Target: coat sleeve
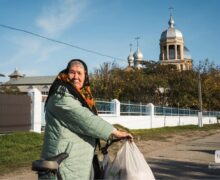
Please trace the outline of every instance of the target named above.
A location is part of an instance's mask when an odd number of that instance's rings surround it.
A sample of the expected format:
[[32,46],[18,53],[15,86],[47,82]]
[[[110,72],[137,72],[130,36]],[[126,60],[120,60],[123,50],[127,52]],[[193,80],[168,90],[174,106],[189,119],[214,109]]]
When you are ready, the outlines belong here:
[[88,108],[82,106],[80,102],[73,96],[67,92],[65,92],[65,94],[61,96],[62,95],[57,94],[53,95],[49,100],[46,109],[50,114],[58,120],[59,120],[61,124],[72,131],[76,132],[77,133],[102,139],[107,140],[114,129],[113,125],[112,125],[104,120],[98,116],[93,114]]

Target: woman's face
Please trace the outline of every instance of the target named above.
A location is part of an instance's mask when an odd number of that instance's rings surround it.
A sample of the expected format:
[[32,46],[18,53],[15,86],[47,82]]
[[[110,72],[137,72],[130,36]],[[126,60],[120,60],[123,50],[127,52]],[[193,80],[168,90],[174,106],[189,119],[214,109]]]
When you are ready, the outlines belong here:
[[76,88],[81,89],[83,86],[85,79],[85,70],[83,66],[79,64],[74,64],[76,65],[73,65],[70,67],[68,75],[71,81],[72,81]]

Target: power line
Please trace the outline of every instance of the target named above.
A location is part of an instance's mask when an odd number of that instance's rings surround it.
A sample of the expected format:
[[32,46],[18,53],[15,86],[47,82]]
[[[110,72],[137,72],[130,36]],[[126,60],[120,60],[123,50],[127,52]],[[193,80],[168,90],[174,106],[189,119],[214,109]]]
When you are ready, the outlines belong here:
[[101,56],[113,59],[115,60],[115,59],[123,61],[127,61],[126,60],[105,54],[99,52],[84,48],[71,44],[67,43],[61,41],[46,37],[36,33],[33,33],[33,32],[22,29],[17,28],[10,26],[2,24],[0,24],[1,27],[16,31],[18,31],[33,35],[34,36],[44,39],[57,43],[72,47],[80,50],[85,51],[89,53],[95,54]]

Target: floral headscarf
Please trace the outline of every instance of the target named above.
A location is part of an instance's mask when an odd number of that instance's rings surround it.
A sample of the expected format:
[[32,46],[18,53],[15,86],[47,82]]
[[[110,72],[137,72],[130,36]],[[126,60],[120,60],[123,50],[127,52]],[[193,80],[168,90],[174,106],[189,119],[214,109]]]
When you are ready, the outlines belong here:
[[[84,107],[86,107],[95,114],[97,115],[97,112],[94,99],[91,92],[89,79],[87,66],[86,65],[82,60],[78,59],[73,59],[68,63],[67,68],[60,72],[53,83],[49,91],[48,97],[46,102],[45,105],[46,105],[49,98],[49,97],[55,93],[56,93],[58,87],[61,85],[65,86],[73,96],[77,97]],[[68,73],[72,63],[72,62],[76,61],[80,62],[84,67],[85,71],[85,78],[83,86],[81,89],[76,88],[72,82],[69,78]]]

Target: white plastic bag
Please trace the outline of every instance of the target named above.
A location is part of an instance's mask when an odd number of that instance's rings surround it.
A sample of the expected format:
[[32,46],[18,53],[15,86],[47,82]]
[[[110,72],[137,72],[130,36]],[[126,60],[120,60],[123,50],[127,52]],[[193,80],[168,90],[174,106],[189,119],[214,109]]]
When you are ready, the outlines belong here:
[[109,157],[108,152],[106,155],[105,153],[102,163],[102,169],[104,173],[106,172],[109,167],[110,167],[112,163]]
[[105,172],[105,179],[114,180],[118,179],[129,180],[153,180],[155,179],[153,174],[151,170],[144,157],[137,147],[134,142],[130,142],[126,141],[122,147],[118,152],[113,162],[112,162],[110,166],[109,164]]

